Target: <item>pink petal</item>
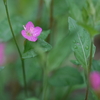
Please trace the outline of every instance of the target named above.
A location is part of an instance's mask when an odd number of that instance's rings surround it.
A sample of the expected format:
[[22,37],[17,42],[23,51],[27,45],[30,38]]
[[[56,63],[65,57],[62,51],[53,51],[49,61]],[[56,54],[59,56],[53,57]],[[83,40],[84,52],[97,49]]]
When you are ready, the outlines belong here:
[[33,41],[33,42],[37,41],[38,38],[31,36],[27,38],[29,41]]
[[36,37],[40,35],[42,31],[42,28],[38,27],[35,27],[34,30],[33,36]]
[[33,27],[34,29],[34,24],[32,22],[28,22],[25,27],[27,32],[28,31],[30,30],[30,27]]
[[100,73],[96,71],[92,72],[90,74],[90,81],[91,85],[94,90],[98,90],[99,89],[100,91]]
[[0,43],[0,66],[3,66],[4,65],[6,61],[5,58],[6,58],[5,55],[5,44],[4,43]]
[[22,30],[21,33],[23,37],[27,39],[28,37],[28,35],[27,35],[25,30]]
[[36,42],[35,41],[38,39],[36,37],[30,36],[27,35],[25,30],[22,30],[21,33],[23,37],[30,41]]

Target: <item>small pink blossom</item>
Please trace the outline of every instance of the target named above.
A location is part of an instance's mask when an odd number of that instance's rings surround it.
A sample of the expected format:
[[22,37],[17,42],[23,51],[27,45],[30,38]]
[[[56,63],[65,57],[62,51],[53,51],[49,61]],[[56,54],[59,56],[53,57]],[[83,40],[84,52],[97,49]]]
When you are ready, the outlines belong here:
[[5,44],[4,43],[0,43],[0,66],[3,66],[5,63]]
[[24,30],[21,31],[22,36],[28,40],[31,41],[35,41],[33,42],[37,41],[38,37],[41,33],[42,32],[42,28],[37,26],[38,27],[34,27],[34,24],[32,22],[28,22],[24,27],[23,25],[24,29]]
[[90,74],[90,83],[92,88],[96,91],[100,91],[100,73],[96,71],[92,72]]

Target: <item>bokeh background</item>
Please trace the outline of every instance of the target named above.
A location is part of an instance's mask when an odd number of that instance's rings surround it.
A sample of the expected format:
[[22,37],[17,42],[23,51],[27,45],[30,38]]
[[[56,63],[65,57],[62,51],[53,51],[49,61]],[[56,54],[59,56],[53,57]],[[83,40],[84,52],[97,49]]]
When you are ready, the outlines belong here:
[[[69,16],[76,20],[79,24],[87,30],[90,34],[91,35],[95,37],[94,44],[95,42],[96,49],[95,58],[93,59],[99,60],[100,58],[100,34],[99,36],[100,30],[100,0],[7,0],[10,17],[16,38],[21,51],[23,54],[24,46],[24,40],[25,40],[21,35],[21,30],[23,29],[23,25],[25,25],[28,21],[32,21],[33,22],[35,26],[39,26],[43,28],[43,31],[46,31],[51,30],[50,34],[46,40],[47,42],[51,44],[53,48],[49,55],[51,55],[49,68],[54,69],[63,66],[68,65],[77,66],[70,60],[75,60],[75,58],[71,50],[70,49],[70,44],[68,45],[69,41],[66,37],[69,31],[68,28],[68,18]],[[3,2],[3,0],[0,0],[0,42],[3,42],[5,46],[5,62],[0,68],[0,100],[24,100],[23,77],[21,64],[17,50],[8,24],[5,8]],[[38,60],[38,56],[33,58],[25,59],[25,66],[27,82],[28,86],[28,90],[30,97],[33,96],[40,98],[42,94],[42,71],[41,66]],[[50,91],[51,91],[51,94],[49,94],[49,100],[62,100],[63,93],[65,93],[65,89],[69,88],[67,87],[52,87]],[[78,89],[77,89],[71,93],[70,97],[63,100],[83,100],[85,93],[85,85],[83,84],[82,86],[78,86]],[[90,99],[88,100],[93,100],[92,95],[90,95]],[[99,61],[98,63],[98,67],[100,65]],[[94,23],[94,26],[92,26],[92,23]],[[58,55],[60,54],[61,56]]]

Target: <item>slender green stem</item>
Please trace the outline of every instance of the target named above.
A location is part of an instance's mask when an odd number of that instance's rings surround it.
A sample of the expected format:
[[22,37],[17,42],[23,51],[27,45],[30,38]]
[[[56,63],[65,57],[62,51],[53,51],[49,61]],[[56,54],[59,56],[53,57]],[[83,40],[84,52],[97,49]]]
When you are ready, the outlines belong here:
[[90,56],[88,69],[87,76],[87,88],[86,93],[85,100],[88,100],[89,88],[89,76],[91,69],[92,64],[92,60],[93,48],[93,42],[91,42],[91,43]]
[[25,88],[25,94],[27,97],[27,88],[26,81],[25,70],[24,61],[22,57],[21,52],[17,43],[14,33],[11,23],[10,19],[7,5],[7,1],[3,0],[4,2],[5,7],[8,21],[12,35],[16,46],[21,60],[22,66],[23,76]]
[[47,97],[47,72],[45,66],[43,69],[43,95],[42,100],[48,100],[46,99]]
[[85,100],[88,100],[89,89],[89,85],[87,81],[87,88],[86,93]]

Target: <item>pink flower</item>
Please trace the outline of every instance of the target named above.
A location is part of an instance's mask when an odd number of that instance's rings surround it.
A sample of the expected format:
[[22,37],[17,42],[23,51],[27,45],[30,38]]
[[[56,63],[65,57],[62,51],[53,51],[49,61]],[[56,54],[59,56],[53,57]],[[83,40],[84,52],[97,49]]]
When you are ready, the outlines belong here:
[[5,63],[5,44],[4,43],[0,43],[0,66],[3,66]]
[[96,71],[92,72],[90,74],[90,83],[92,88],[96,91],[100,91],[100,73]]
[[42,28],[38,27],[39,26],[35,27],[34,28],[34,24],[32,22],[28,22],[24,27],[23,25],[24,29],[24,30],[21,31],[22,36],[28,40],[31,41],[35,41],[33,42],[37,41],[38,37],[41,33],[42,32]]

